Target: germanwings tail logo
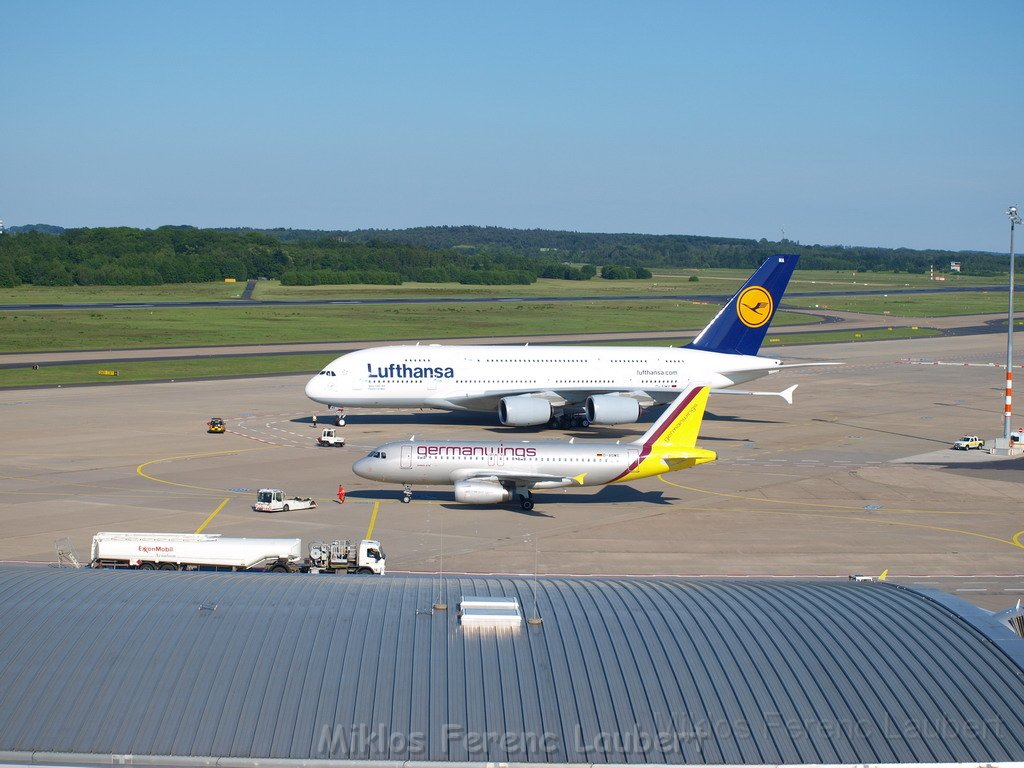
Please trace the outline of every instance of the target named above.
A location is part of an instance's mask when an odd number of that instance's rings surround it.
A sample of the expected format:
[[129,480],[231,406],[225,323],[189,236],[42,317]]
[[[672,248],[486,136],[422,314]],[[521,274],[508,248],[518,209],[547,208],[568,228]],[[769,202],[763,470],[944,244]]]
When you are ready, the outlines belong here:
[[680,394],[645,434],[634,443],[642,445],[641,454],[646,456],[656,447],[667,447],[690,448],[694,447],[703,417],[708,395],[708,386],[688,383]]

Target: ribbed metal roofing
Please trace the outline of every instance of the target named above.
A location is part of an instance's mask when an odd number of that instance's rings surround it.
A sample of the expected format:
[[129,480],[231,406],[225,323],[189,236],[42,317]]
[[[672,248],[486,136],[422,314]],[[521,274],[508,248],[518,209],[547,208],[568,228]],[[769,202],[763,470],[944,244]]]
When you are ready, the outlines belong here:
[[[889,585],[836,582],[595,578],[385,577],[0,569],[0,762],[29,761],[36,752],[74,753],[79,761],[111,764],[111,755],[218,757],[284,759],[740,764],[1024,761],[1024,641],[964,604]],[[456,610],[461,595],[518,597],[525,618],[535,615],[533,591],[543,624],[509,629],[461,627]],[[440,595],[450,610],[431,611]]]

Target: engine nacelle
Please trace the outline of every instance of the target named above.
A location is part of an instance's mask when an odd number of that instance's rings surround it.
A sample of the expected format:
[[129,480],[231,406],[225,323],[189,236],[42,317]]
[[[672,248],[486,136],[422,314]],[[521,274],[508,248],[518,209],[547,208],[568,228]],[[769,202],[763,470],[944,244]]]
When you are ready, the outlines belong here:
[[587,398],[585,405],[587,418],[591,423],[600,424],[610,424],[634,423],[639,420],[641,409],[639,402],[632,397],[612,395],[595,395]]
[[492,481],[472,479],[468,480],[458,481],[454,484],[454,494],[456,502],[465,503],[494,504],[511,500],[511,492],[507,490],[501,485]]
[[530,426],[547,423],[551,419],[552,413],[551,403],[542,398],[527,396],[511,396],[500,399],[498,410],[499,420],[505,426]]

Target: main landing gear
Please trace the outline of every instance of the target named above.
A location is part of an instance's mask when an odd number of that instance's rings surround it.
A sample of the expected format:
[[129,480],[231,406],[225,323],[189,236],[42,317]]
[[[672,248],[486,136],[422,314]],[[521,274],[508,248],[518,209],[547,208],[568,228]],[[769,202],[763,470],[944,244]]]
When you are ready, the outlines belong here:
[[525,511],[531,511],[534,507],[534,502],[532,498],[532,493],[528,491],[518,493],[517,495],[521,508]]
[[590,426],[590,421],[585,413],[562,413],[551,417],[551,421],[547,425],[553,429],[585,429]]

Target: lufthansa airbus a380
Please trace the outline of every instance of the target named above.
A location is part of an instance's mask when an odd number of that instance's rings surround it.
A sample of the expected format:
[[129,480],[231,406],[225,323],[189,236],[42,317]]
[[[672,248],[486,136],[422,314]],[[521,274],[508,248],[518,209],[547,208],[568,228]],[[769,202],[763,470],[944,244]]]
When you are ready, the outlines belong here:
[[626,482],[686,468],[716,460],[715,452],[695,447],[706,404],[708,387],[685,383],[670,406],[641,438],[628,443],[595,441],[524,441],[520,442],[411,440],[381,445],[353,464],[353,471],[363,478],[405,485],[403,503],[411,501],[413,485],[453,485],[455,502],[493,504],[515,499],[525,511],[534,508],[532,490],[592,486]]
[[818,363],[785,365],[778,359],[758,357],[758,351],[796,265],[797,255],[778,255],[767,259],[690,344],[680,347],[407,345],[364,349],[341,356],[309,380],[304,390],[310,399],[330,406],[388,408],[416,407],[456,411],[497,411],[500,422],[506,426],[616,424],[637,422],[644,408],[673,401],[685,381],[706,381],[712,390],[741,394],[779,395],[790,403],[795,385],[781,392],[730,392],[726,389],[789,367],[801,367]]

